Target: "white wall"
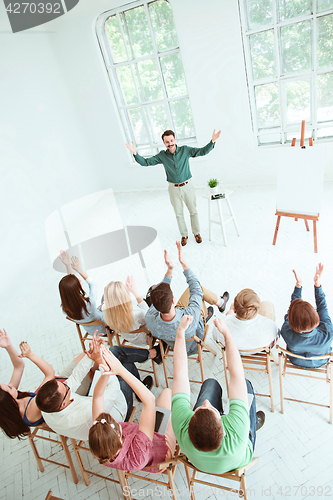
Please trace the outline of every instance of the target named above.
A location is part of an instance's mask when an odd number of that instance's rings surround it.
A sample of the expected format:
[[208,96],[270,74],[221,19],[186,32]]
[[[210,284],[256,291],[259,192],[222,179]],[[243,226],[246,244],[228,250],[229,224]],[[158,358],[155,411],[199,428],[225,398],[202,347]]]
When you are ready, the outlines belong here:
[[[6,236],[2,242],[2,254],[6,256],[8,266],[24,265],[25,255],[46,251],[44,229],[44,221],[53,210],[69,201],[101,189],[112,188],[116,191],[161,187],[166,188],[163,167],[147,169],[131,164],[130,156],[124,145],[125,138],[119,122],[95,33],[95,21],[101,13],[124,3],[120,0],[80,0],[79,4],[67,14],[47,24],[25,32],[12,34],[2,1],[0,5],[0,65],[1,69],[0,88],[0,140],[1,168],[0,203],[2,218],[0,229]],[[171,0],[177,26],[199,145],[209,142],[213,128],[222,128],[222,134],[214,151],[204,159],[195,160],[192,168],[196,186],[204,185],[209,177],[216,175],[230,185],[270,184],[276,182],[276,148],[259,149],[255,145],[252,132],[237,5],[237,0]],[[327,159],[326,180],[333,180],[333,150],[331,146]]]

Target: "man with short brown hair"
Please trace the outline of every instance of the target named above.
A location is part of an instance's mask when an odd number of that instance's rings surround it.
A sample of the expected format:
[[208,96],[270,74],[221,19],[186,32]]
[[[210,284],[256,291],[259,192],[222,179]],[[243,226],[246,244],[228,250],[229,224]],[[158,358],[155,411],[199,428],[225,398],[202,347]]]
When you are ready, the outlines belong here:
[[[167,270],[162,282],[153,288],[150,293],[150,299],[152,304],[146,314],[145,320],[148,328],[151,332],[153,336],[166,342],[173,349],[177,328],[183,315],[189,315],[193,316],[193,322],[191,326],[187,331],[186,338],[189,339],[194,335],[203,340],[205,324],[213,314],[213,307],[206,308],[205,302],[218,307],[221,313],[225,310],[226,303],[229,297],[229,293],[225,291],[222,297],[221,297],[202,286],[196,276],[186,263],[182,247],[180,242],[176,242],[178,250],[179,261],[183,269],[188,286],[176,305],[170,285],[173,271],[173,264],[169,258],[166,249],[164,253]],[[196,340],[186,342],[187,354],[190,355],[197,353],[197,344]]]
[[163,142],[167,149],[151,157],[145,158],[138,154],[133,141],[132,144],[126,144],[126,147],[133,153],[135,161],[142,166],[153,166],[159,164],[163,164],[169,185],[168,190],[171,203],[174,209],[179,229],[182,237],[181,242],[182,246],[186,245],[188,238],[188,232],[184,217],[183,206],[184,202],[190,213],[191,227],[197,243],[201,243],[202,239],[200,233],[200,228],[196,204],[195,190],[191,180],[192,176],[189,164],[189,158],[192,158],[206,155],[214,148],[215,144],[221,133],[221,130],[216,133],[214,128],[211,141],[207,145],[202,148],[195,148],[184,145],[179,147],[176,144],[175,133],[171,130],[166,130],[162,135]]
[[229,389],[229,413],[224,415],[222,404],[222,389],[218,381],[212,378],[205,380],[202,386],[193,411],[190,406],[190,389],[185,341],[185,333],[192,323],[192,316],[183,316],[177,330],[173,359],[174,363],[174,373],[172,391],[172,425],[178,444],[191,463],[201,471],[214,474],[221,474],[251,463],[256,439],[256,432],[264,425],[265,415],[262,411],[256,412],[256,405],[254,392],[251,382],[245,379],[243,366],[239,353],[228,328],[222,318],[214,320],[215,325],[224,336],[230,376]]

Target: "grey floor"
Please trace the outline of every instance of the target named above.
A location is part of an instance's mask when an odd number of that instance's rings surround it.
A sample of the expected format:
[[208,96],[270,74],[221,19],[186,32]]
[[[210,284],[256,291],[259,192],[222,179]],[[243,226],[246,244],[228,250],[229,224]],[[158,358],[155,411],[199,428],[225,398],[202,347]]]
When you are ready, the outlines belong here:
[[[241,289],[247,287],[255,289],[262,299],[272,301],[275,307],[277,322],[281,327],[294,285],[292,269],[296,268],[303,279],[304,291],[303,298],[314,304],[313,279],[316,262],[324,262],[323,286],[330,309],[333,300],[332,238],[333,186],[327,182],[324,191],[323,207],[318,228],[318,254],[314,254],[312,229],[308,234],[302,221],[282,220],[276,247],[272,245],[275,222],[275,187],[236,188],[230,198],[241,231],[239,238],[231,221],[226,226],[228,245],[224,247],[220,227],[213,225],[212,241],[208,241],[208,219],[207,200],[202,197],[202,190],[197,191],[203,243],[198,246],[191,235],[185,250],[189,264],[204,285],[221,294],[227,289],[232,297]],[[278,366],[272,366],[276,412],[271,413],[269,398],[257,397],[257,408],[266,411],[266,424],[258,435],[255,455],[260,457],[259,464],[247,476],[250,498],[316,498],[333,495],[332,466],[333,427],[328,423],[329,410],[321,407],[286,402],[284,416],[280,412]],[[2,310],[0,327],[6,328],[16,347],[21,340],[27,340],[35,351],[52,364],[57,372],[81,350],[74,324],[67,322],[61,312],[57,285],[61,275],[52,269],[47,249],[43,221],[37,219],[32,231],[23,238],[21,229],[17,240],[19,245],[25,245],[24,257],[12,244],[16,241],[21,221],[14,225],[3,247],[8,256],[2,279]],[[90,486],[86,487],[77,467],[79,483],[75,485],[68,470],[46,463],[44,473],[39,472],[28,441],[10,440],[1,434],[0,479],[0,498],[9,499],[43,500],[50,488],[56,496],[66,499],[94,499],[98,500],[122,498],[119,486],[92,476]],[[177,258],[175,243],[178,233],[172,208],[166,191],[149,191],[140,193],[116,193],[116,202],[124,225],[154,226],[158,233],[158,240],[154,249],[154,272],[164,273],[162,249],[167,248],[176,264]],[[128,271],[136,276],[143,294],[152,274],[141,268],[138,259],[127,261],[89,272],[98,282],[100,295],[106,283],[113,279],[125,279]],[[329,395],[328,383],[291,377],[285,381],[285,393],[299,399],[308,399],[327,404]],[[222,360],[220,353],[215,357],[211,354],[204,354],[205,377],[214,376],[220,381],[226,394]],[[166,490],[157,489],[145,482],[131,481],[136,498],[159,498],[168,497]],[[34,390],[41,381],[40,372],[27,360],[26,369],[21,385],[22,390]],[[237,498],[235,494],[200,486],[195,489],[197,499]],[[268,379],[263,373],[246,372],[257,392],[268,392]],[[179,263],[175,268],[172,286],[177,299],[186,285]],[[189,498],[183,467],[179,467],[175,477],[179,498]],[[11,373],[11,364],[5,352],[1,351],[0,377],[2,382],[8,383]],[[39,442],[42,451],[47,455],[63,458],[57,446]],[[85,459],[91,466],[105,474],[110,472],[87,455]],[[153,389],[156,396],[165,385],[162,368],[158,367],[161,386]],[[199,376],[198,366],[194,363],[190,365],[190,377]],[[199,387],[195,384],[191,388],[191,398],[194,403]],[[85,221],[79,219],[76,223],[84,228]],[[136,419],[139,415],[141,404],[137,404]]]

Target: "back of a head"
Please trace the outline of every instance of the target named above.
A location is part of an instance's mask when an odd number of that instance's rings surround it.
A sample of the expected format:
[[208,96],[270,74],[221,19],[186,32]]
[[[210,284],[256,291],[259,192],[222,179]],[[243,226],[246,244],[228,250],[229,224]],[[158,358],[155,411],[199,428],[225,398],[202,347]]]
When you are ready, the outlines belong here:
[[49,413],[58,412],[62,402],[63,396],[58,390],[58,384],[56,379],[52,379],[41,386],[37,393],[36,398],[36,404],[39,409],[44,412]]
[[80,282],[76,276],[72,274],[68,274],[61,279],[59,283],[59,289],[61,300],[62,307],[63,311],[67,314],[67,316],[73,319],[79,320],[83,319],[82,310],[84,310],[86,314],[88,314],[87,307],[87,302],[90,302],[88,298],[85,297],[85,292],[82,287]]
[[234,300],[234,307],[237,317],[243,320],[249,320],[254,318],[257,314],[260,308],[260,300],[257,294],[251,289],[242,289],[236,296]]
[[172,306],[173,294],[170,286],[168,283],[160,282],[156,287],[152,289],[150,295],[151,301],[153,305],[157,310],[163,314],[166,314],[170,312]]
[[92,426],[89,431],[89,446],[91,451],[99,460],[101,464],[114,460],[117,453],[122,448],[122,443],[120,439],[121,431],[119,423],[108,413],[101,413]]
[[21,416],[18,405],[15,399],[6,391],[0,388],[0,426],[5,434],[10,438],[14,438],[18,437],[20,439],[28,434],[30,430],[29,426],[24,422]]
[[320,320],[319,316],[317,312],[311,304],[301,299],[295,299],[291,304],[289,308],[288,317],[289,325],[292,330],[297,333],[309,332],[319,325]]
[[190,440],[196,449],[200,451],[207,452],[213,451],[219,448],[221,445],[223,437],[223,427],[221,419],[217,419],[216,413],[206,408],[199,408],[194,413],[189,423],[188,431]]
[[132,331],[134,323],[133,311],[133,307],[130,295],[125,285],[119,281],[112,281],[104,288],[104,299],[105,303],[103,309],[104,318],[109,327],[113,330],[120,333],[127,333]]

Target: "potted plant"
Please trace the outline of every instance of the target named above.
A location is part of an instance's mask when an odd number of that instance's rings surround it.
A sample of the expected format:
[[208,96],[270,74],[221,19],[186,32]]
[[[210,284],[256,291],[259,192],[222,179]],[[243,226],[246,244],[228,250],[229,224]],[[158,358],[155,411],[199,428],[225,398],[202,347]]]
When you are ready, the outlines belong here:
[[210,187],[211,193],[212,194],[218,193],[217,192],[217,187],[219,183],[218,179],[214,178],[210,178],[208,182],[208,186]]

